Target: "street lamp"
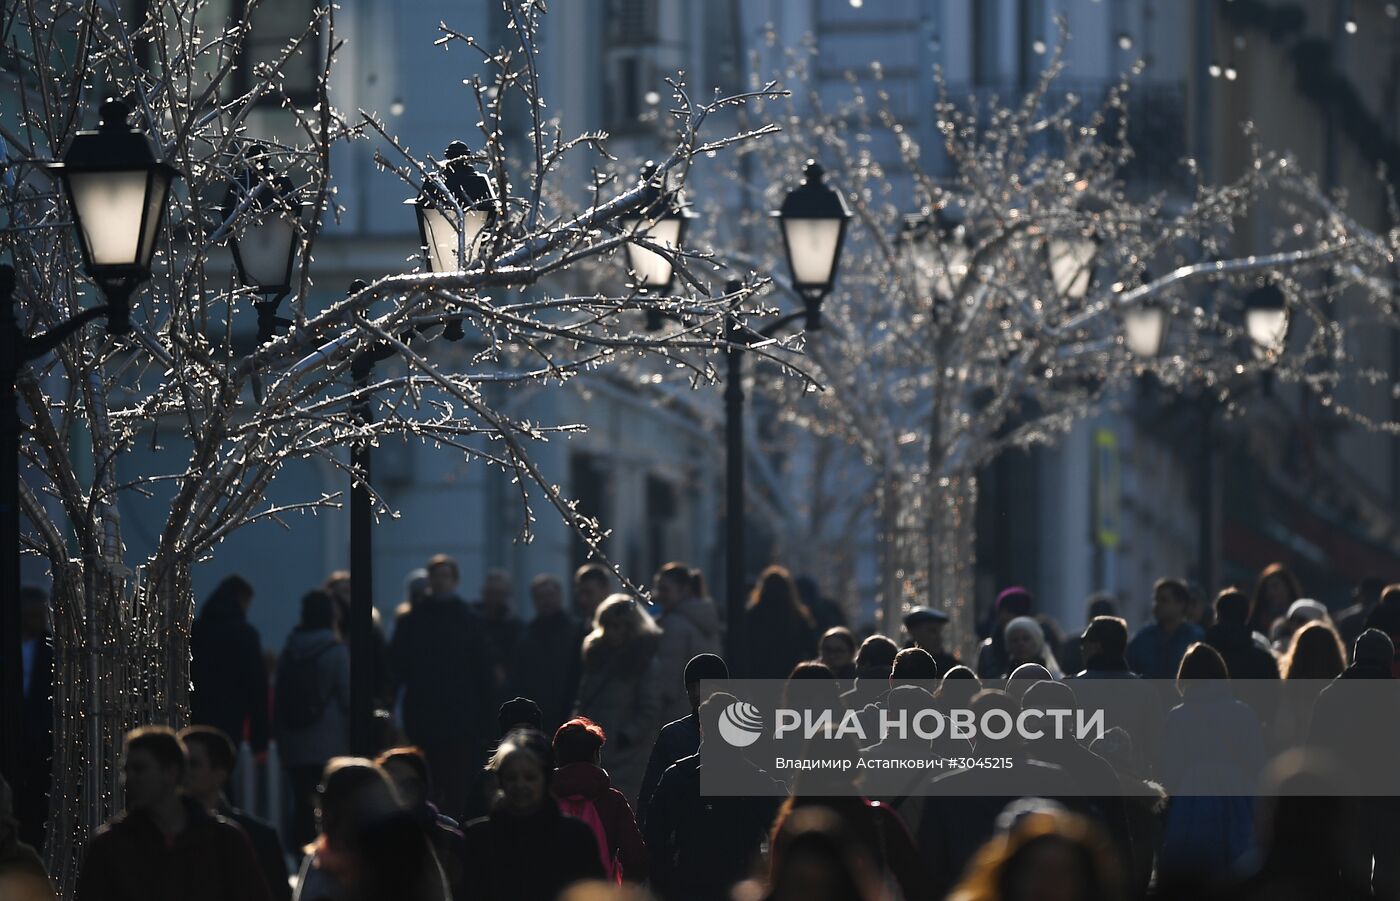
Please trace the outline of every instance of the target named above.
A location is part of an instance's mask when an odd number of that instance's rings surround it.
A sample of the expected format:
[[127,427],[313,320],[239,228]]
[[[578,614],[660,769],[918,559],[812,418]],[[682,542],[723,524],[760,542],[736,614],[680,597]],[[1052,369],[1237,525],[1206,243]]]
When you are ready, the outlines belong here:
[[[463,271],[479,252],[487,230],[494,227],[499,217],[499,205],[491,181],[472,166],[467,145],[455,140],[446,148],[441,180],[426,180],[418,196],[407,201],[415,207],[424,261],[428,271],[435,273]],[[450,341],[460,340],[465,334],[459,317],[448,322],[444,335]]]
[[945,204],[933,210],[906,217],[901,232],[902,244],[911,258],[916,286],[922,295],[929,296],[942,303],[951,303],[969,268],[974,248],[972,236],[962,217],[953,215]]
[[1087,294],[1093,280],[1095,261],[1099,248],[1099,240],[1095,232],[1088,230],[1075,234],[1050,236],[1045,243],[1046,258],[1055,291],[1061,296],[1072,301],[1081,301]]
[[271,170],[266,146],[259,144],[249,150],[251,165],[242,172],[230,187],[225,204],[225,215],[232,215],[241,203],[247,202],[251,221],[231,241],[235,265],[242,283],[265,297],[254,304],[258,314],[258,344],[270,341],[277,327],[288,323],[276,315],[279,304],[291,292],[293,267],[303,208],[291,179]]
[[[726,452],[726,654],[732,668],[742,665],[746,559],[744,476],[744,394],[742,385],[744,352],[749,341],[769,338],[801,319],[807,332],[821,330],[821,304],[834,286],[847,227],[852,216],[840,194],[823,184],[821,166],[808,159],[802,183],[788,194],[779,209],[770,215],[779,221],[794,288],[803,297],[804,310],[780,317],[754,332],[741,327],[733,311],[725,319],[726,362],[725,407]],[[730,281],[726,286],[726,294],[735,295],[742,289],[742,283]]]
[[156,158],[143,133],[127,129],[128,106],[111,98],[100,106],[98,130],[77,132],[63,160],[46,167],[61,182],[77,227],[77,235],[86,271],[108,302],[82,311],[38,336],[23,335],[13,306],[17,275],[11,265],[0,266],[0,771],[13,782],[18,776],[19,747],[23,736],[23,674],[20,627],[19,419],[15,384],[21,367],[46,355],[89,322],[105,315],[109,334],[117,336],[130,333],[130,296],[137,285],[147,280],[171,183],[178,172]]
[[770,215],[779,220],[793,285],[804,299],[807,331],[816,331],[821,329],[820,304],[833,288],[846,231],[852,216],[842,196],[824,184],[822,167],[814,160],[808,159],[801,185],[788,193],[780,208]]
[[1256,360],[1271,362],[1281,355],[1287,336],[1289,325],[1289,316],[1285,297],[1281,289],[1271,282],[1257,286],[1244,297],[1245,327],[1251,342],[1251,348]]
[[100,106],[98,129],[77,132],[63,160],[48,166],[64,187],[77,227],[78,236],[86,271],[106,296],[108,333],[119,336],[130,332],[130,296],[135,287],[150,278],[150,267],[167,198],[177,170],[155,158],[150,142],[142,132],[125,126],[130,109],[120,100],[109,99]]
[[[671,259],[644,246],[640,242],[645,241],[671,252],[679,252],[690,219],[699,217],[685,206],[678,192],[666,192],[656,178],[658,166],[649,160],[643,167],[644,190],[642,198],[633,212],[620,220],[623,228],[636,239],[626,243],[628,269],[635,278],[637,287],[648,293],[665,294],[669,292],[674,280],[674,266]],[[660,330],[663,318],[657,310],[647,309],[647,331]]]
[[1164,343],[1167,320],[1167,313],[1163,305],[1150,301],[1124,313],[1123,317],[1125,345],[1134,356],[1144,360],[1152,359],[1158,356]]

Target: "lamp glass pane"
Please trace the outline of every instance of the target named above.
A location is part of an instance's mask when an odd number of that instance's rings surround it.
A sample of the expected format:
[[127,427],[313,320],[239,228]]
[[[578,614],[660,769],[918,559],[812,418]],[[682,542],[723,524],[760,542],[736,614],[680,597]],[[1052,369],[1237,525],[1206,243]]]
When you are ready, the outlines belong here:
[[1157,308],[1143,308],[1130,311],[1124,316],[1125,342],[1130,352],[1137,357],[1146,358],[1156,357],[1160,352],[1166,324],[1166,315],[1164,310]]
[[932,253],[932,260],[935,267],[934,272],[933,289],[937,297],[943,300],[951,300],[968,272],[972,251],[964,245],[959,244],[952,247],[943,248]]
[[1246,311],[1246,329],[1251,339],[1253,352],[1257,359],[1266,359],[1280,352],[1286,336],[1288,320],[1286,308],[1253,308]]
[[150,171],[150,188],[146,197],[146,211],[140,251],[139,263],[144,268],[149,268],[154,251],[160,223],[163,217],[167,197],[171,183],[171,173],[162,166]]
[[146,200],[147,169],[125,171],[89,172],[68,172],[67,176],[78,221],[91,263],[96,266],[129,266],[137,263],[140,246],[142,216]]
[[[639,285],[646,287],[666,287],[672,279],[672,263],[665,257],[630,241],[627,246],[629,266],[635,275]],[[669,250],[678,250],[682,221],[677,218],[666,218],[647,223],[632,219],[624,220],[623,225],[627,231]]]
[[1052,237],[1049,241],[1049,261],[1054,288],[1059,295],[1074,300],[1082,299],[1088,292],[1093,274],[1093,262],[1098,247],[1093,241],[1081,238],[1069,239]]
[[278,215],[268,215],[265,219],[249,227],[238,240],[238,248],[245,276],[253,286],[269,288],[285,286],[289,273],[289,259],[293,249],[296,235],[293,223]]
[[828,284],[831,280],[838,244],[844,219],[782,218],[782,224],[785,234],[794,283],[798,286],[818,286]]
[[462,242],[466,255],[466,260],[459,260],[458,230],[456,226],[457,214],[455,210],[442,210],[432,207],[423,207],[421,211],[427,236],[430,269],[434,272],[450,272],[462,270],[478,254],[489,217],[489,211],[464,210],[462,214]]

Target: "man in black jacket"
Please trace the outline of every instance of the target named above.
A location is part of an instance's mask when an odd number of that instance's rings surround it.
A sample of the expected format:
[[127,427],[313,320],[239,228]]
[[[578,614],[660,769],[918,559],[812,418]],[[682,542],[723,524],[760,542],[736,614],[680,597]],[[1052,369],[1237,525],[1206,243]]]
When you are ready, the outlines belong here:
[[638,823],[644,826],[646,811],[650,800],[664,772],[673,764],[698,752],[701,739],[698,709],[703,700],[700,696],[700,683],[705,680],[725,680],[729,678],[727,666],[722,658],[713,654],[698,654],[688,661],[684,673],[685,688],[691,707],[691,713],[664,726],[659,733],[648,761],[638,800]]
[[194,624],[191,639],[191,672],[193,687],[191,698],[191,720],[196,723],[215,726],[237,745],[245,737],[245,722],[251,748],[257,756],[266,753],[268,741],[268,676],[258,631],[247,622],[246,614],[254,595],[253,587],[239,575],[230,575],[219,584],[206,602]]
[[515,695],[535,700],[541,711],[541,730],[549,737],[570,717],[580,678],[581,662],[581,636],[577,622],[564,608],[563,588],[558,578],[544,573],[532,580],[530,590],[535,616],[525,628],[510,661],[510,689]]
[[192,726],[180,731],[179,737],[188,754],[188,765],[183,790],[187,797],[201,804],[208,810],[237,824],[248,838],[274,901],[288,901],[292,896],[287,865],[278,833],[272,825],[231,805],[225,793],[227,784],[236,765],[236,754],[230,739],[216,728],[205,726]]
[[460,573],[454,560],[444,554],[428,561],[429,595],[399,617],[391,643],[392,668],[403,688],[403,726],[410,741],[424,751],[434,777],[434,802],[445,813],[461,821],[467,811],[477,812],[482,805],[473,792],[491,733],[494,684],[482,636],[482,622],[456,593]]

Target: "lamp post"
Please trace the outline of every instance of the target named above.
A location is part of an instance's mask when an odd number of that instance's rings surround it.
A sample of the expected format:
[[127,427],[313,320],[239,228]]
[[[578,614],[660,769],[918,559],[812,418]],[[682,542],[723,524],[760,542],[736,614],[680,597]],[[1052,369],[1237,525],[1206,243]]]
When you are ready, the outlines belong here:
[[150,277],[149,269],[175,170],[156,159],[143,133],[126,129],[127,106],[111,99],[101,105],[99,129],[76,134],[63,160],[48,167],[62,182],[74,219],[87,274],[101,288],[108,303],[86,309],[39,336],[22,335],[14,307],[15,269],[0,264],[0,619],[0,770],[13,784],[19,777],[20,744],[23,737],[23,682],[20,602],[19,422],[16,382],[21,368],[51,352],[90,321],[106,316],[108,333],[115,336],[130,333],[130,297],[135,288]]
[[[1214,416],[1217,406],[1207,387],[1202,390],[1199,404],[1198,451],[1198,506],[1199,510],[1197,580],[1208,594],[1215,583],[1215,475]],[[1274,282],[1261,282],[1243,298],[1245,326],[1253,356],[1259,361],[1272,364],[1282,355],[1286,343],[1290,321],[1286,296]],[[1166,311],[1155,302],[1124,314],[1124,338],[1130,352],[1144,359],[1154,358],[1161,352],[1166,332]],[[1266,368],[1261,374],[1260,394],[1271,396],[1273,371]]]
[[225,214],[231,216],[240,203],[248,202],[251,221],[231,241],[233,257],[241,282],[265,298],[255,303],[258,316],[258,345],[270,341],[277,329],[291,323],[276,315],[280,302],[291,292],[294,261],[303,209],[292,181],[287,177],[273,171],[268,161],[268,151],[264,145],[256,144],[249,152],[250,164],[231,185],[225,204]]
[[[373,615],[373,512],[370,488],[372,455],[370,441],[366,439],[351,444],[351,465],[360,475],[351,488],[350,562],[351,590],[349,634],[351,666],[350,704],[351,720],[351,750],[358,755],[372,757],[378,749],[374,747],[375,691],[375,649]],[[377,342],[353,356],[351,363],[352,378],[357,394],[351,405],[352,417],[366,427],[373,423],[373,415],[367,391],[375,363],[393,356],[393,349]],[[348,294],[354,294],[368,286],[363,280],[356,280],[349,285]]]
[[[462,271],[480,251],[482,241],[499,219],[500,207],[490,180],[471,166],[467,144],[454,140],[447,148],[440,181],[427,180],[418,196],[404,202],[414,206],[425,265],[430,272],[442,273]],[[464,335],[460,319],[452,319],[442,334],[450,341],[460,340]]]
[[[852,216],[840,194],[823,184],[821,167],[809,159],[802,183],[788,194],[779,210],[772,214],[780,224],[793,285],[802,297],[805,309],[781,317],[754,332],[742,327],[733,313],[726,316],[724,334],[726,345],[725,425],[726,443],[726,609],[727,627],[725,653],[732,672],[742,676],[744,597],[746,584],[744,464],[744,395],[742,382],[745,347],[755,335],[768,339],[800,319],[809,333],[822,329],[821,305],[834,286],[847,227]],[[739,282],[728,282],[725,292],[733,294],[742,288]]]
[[[685,206],[676,192],[665,192],[656,179],[657,165],[649,160],[642,169],[646,188],[634,214],[621,219],[623,228],[635,237],[670,251],[678,252],[681,248],[689,220],[698,216]],[[670,291],[674,280],[674,266],[669,258],[634,241],[626,243],[628,266],[636,280],[636,285],[647,293],[664,294]],[[647,309],[646,327],[648,331],[660,330],[663,317],[659,310]]]

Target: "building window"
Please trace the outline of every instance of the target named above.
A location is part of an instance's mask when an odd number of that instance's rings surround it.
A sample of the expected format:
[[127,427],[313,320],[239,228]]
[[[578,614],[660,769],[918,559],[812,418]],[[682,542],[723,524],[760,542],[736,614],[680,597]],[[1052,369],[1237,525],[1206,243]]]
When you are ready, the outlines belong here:
[[659,40],[659,18],[656,0],[608,0],[608,11],[605,47],[603,58],[605,75],[605,120],[610,131],[617,133],[639,130],[639,119],[645,110],[644,95],[648,90],[658,90],[656,76],[656,57]]
[[998,42],[1000,38],[1000,0],[972,0],[972,77],[977,86],[989,86],[995,84],[998,77]]
[[[576,453],[570,457],[570,497],[576,501],[578,513],[594,519],[605,529],[610,518],[608,504],[610,481],[607,469],[599,458],[591,454]],[[575,569],[592,559],[591,550],[575,532],[572,543],[572,564]]]
[[[256,67],[262,64],[275,65],[292,42],[301,39],[313,22],[318,4],[313,0],[277,0],[259,4],[252,14],[249,31],[242,44],[242,51],[236,75],[235,87],[242,93],[251,90],[257,82]],[[319,36],[314,34],[304,39],[282,68],[281,91],[264,94],[259,104],[280,106],[284,94],[298,109],[315,105],[321,57]],[[247,7],[246,0],[235,0],[235,14],[241,19]]]

